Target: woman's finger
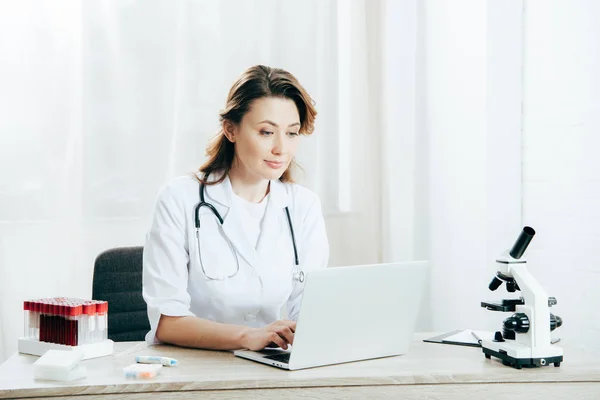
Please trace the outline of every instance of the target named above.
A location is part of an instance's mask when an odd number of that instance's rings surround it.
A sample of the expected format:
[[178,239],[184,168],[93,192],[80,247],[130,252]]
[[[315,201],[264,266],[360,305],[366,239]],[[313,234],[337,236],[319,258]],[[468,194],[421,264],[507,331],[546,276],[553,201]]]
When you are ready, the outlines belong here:
[[282,327],[278,327],[276,331],[278,335],[285,339],[288,343],[293,344],[294,336],[294,334],[290,328],[286,326],[280,326]]
[[286,326],[290,328],[292,332],[295,332],[296,328],[296,322],[291,320],[279,320],[274,323],[280,326]]
[[280,347],[284,349],[287,349],[287,342],[275,332],[270,332],[269,338],[268,339]]

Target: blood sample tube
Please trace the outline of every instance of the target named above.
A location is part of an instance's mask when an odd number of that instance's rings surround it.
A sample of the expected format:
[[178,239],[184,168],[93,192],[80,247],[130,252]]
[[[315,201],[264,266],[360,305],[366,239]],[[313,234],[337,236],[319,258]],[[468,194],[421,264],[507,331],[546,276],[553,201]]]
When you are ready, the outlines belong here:
[[70,328],[70,335],[69,346],[77,346],[79,343],[79,322],[81,314],[82,306],[80,305],[73,305],[70,312],[69,324]]
[[107,332],[108,328],[108,302],[102,300],[97,306],[98,311],[97,315],[98,315],[97,321],[98,325],[98,329],[100,333],[99,338],[100,341],[105,340],[108,338]]
[[97,319],[96,315],[97,311],[97,304],[94,302],[90,302],[88,312],[88,339],[91,343],[96,341],[97,323]]
[[90,306],[88,302],[84,302],[82,305],[82,311],[80,328],[79,341],[80,344],[84,344],[88,343],[89,317],[88,315]]
[[52,299],[52,308],[53,312],[52,325],[52,342],[55,343],[59,343],[59,307],[58,302],[54,299]]
[[30,302],[28,301],[24,301],[23,306],[24,313],[23,317],[24,321],[24,327],[23,334],[24,338],[29,339],[30,337]]
[[66,336],[67,326],[66,328],[68,318],[67,309],[66,305],[61,301],[59,305],[58,304],[59,310],[59,343],[64,345],[67,344],[67,340]]
[[40,302],[40,321],[39,334],[40,332],[39,340],[43,342],[47,341],[46,340],[47,332],[47,328],[46,323],[48,306],[44,299],[43,298]]
[[55,343],[56,343],[55,327],[56,325],[55,321],[56,311],[56,305],[53,299],[49,299],[49,319],[48,317],[49,325],[49,331],[48,342]]
[[33,337],[32,338],[39,341],[39,337],[40,315],[40,305],[39,300],[35,300],[29,303],[32,304],[33,316],[33,329],[32,333]]

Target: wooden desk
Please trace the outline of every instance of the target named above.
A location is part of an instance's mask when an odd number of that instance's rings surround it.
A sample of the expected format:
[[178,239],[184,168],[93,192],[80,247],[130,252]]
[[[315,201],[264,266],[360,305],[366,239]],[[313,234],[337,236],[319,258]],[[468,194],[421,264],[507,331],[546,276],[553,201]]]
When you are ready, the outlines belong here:
[[[38,357],[16,354],[0,366],[0,398],[42,398],[65,399],[75,396],[79,399],[195,399],[200,397],[206,399],[273,398],[333,398],[356,399],[376,398],[457,399],[546,399],[551,398],[600,399],[600,364],[598,354],[592,354],[571,348],[565,342],[565,360],[559,369],[553,366],[518,370],[504,366],[496,359],[486,360],[480,348],[423,343],[422,339],[435,334],[417,334],[411,351],[406,355],[289,372],[250,361],[234,357],[233,353],[186,349],[169,346],[147,346],[141,342],[116,343],[114,355],[81,362],[88,368],[88,378],[70,383],[33,380],[32,364]],[[180,362],[179,367],[163,368],[159,376],[149,381],[128,380],[123,377],[122,368],[134,362],[135,355],[159,355],[177,358]]]

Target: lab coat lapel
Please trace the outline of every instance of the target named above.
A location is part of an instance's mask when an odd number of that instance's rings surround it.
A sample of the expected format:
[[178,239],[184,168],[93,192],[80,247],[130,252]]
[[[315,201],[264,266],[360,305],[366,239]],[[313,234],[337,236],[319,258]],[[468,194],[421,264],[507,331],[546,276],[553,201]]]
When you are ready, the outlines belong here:
[[269,202],[266,209],[262,225],[261,234],[258,241],[257,250],[259,257],[263,258],[263,256],[274,251],[278,250],[273,248],[282,234],[287,234],[287,229],[283,229],[288,226],[287,219],[285,212],[285,208],[289,203],[288,195],[283,183],[278,180],[272,180],[270,184]]
[[[232,208],[231,207],[232,201],[232,192],[231,183],[227,175],[222,182],[217,184],[211,185],[206,185],[205,188],[206,193],[205,200],[212,203],[218,203],[222,206],[227,207],[226,213],[228,213],[228,209]],[[208,182],[216,180],[217,176],[210,175]]]
[[237,251],[239,256],[245,259],[248,264],[255,269],[258,267],[258,260],[256,250],[252,247],[250,242],[242,229],[242,224],[245,222],[240,214],[240,210],[235,207],[231,207],[229,212],[224,222],[223,227],[225,233]]
[[236,250],[237,256],[242,258],[255,269],[258,264],[256,251],[251,245],[242,228],[244,222],[239,210],[233,205],[233,191],[228,175],[221,183],[213,185],[206,185],[207,201],[217,203],[215,205],[219,210],[223,209],[225,212],[221,213],[224,220],[223,227],[225,234]]

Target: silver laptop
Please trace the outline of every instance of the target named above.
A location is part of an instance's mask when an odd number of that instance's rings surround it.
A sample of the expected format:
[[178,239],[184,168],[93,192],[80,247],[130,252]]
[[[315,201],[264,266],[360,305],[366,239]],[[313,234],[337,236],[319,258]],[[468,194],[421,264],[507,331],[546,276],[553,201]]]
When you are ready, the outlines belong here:
[[354,361],[405,354],[409,350],[428,274],[428,261],[410,262],[329,268],[307,272],[301,308],[297,322],[293,346],[289,350],[277,349],[266,349],[262,351],[238,350],[233,352],[237,356],[288,370],[293,370]]

